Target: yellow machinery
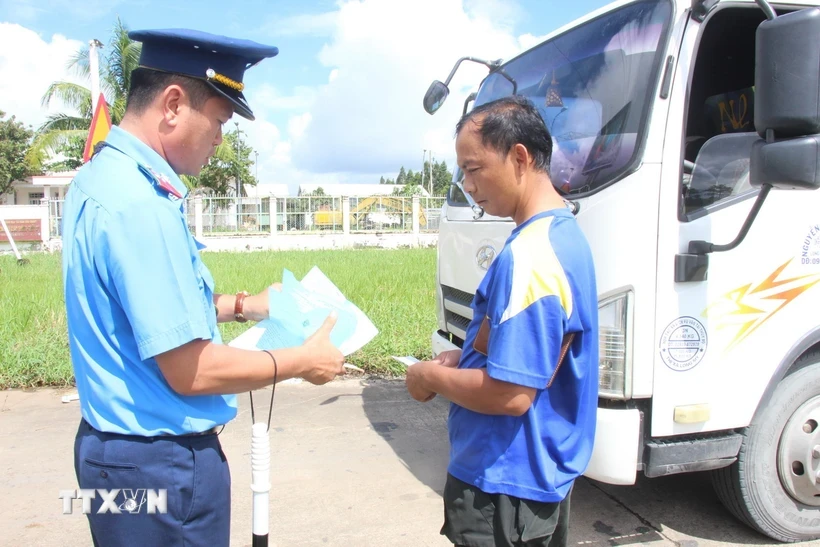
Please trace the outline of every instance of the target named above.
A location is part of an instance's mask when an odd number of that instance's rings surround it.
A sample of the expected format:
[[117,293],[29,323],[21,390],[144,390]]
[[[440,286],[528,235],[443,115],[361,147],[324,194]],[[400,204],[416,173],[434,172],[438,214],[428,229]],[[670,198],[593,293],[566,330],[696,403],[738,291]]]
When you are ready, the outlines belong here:
[[[351,207],[350,216],[351,229],[394,227],[401,227],[404,214],[412,215],[412,199],[407,198],[384,196],[374,196],[360,200],[355,207]],[[330,209],[328,204],[327,209],[316,210],[313,214],[313,221],[315,226],[321,228],[328,228],[341,227],[343,223],[342,211]],[[426,226],[426,216],[424,210],[420,206],[418,216],[420,226]]]

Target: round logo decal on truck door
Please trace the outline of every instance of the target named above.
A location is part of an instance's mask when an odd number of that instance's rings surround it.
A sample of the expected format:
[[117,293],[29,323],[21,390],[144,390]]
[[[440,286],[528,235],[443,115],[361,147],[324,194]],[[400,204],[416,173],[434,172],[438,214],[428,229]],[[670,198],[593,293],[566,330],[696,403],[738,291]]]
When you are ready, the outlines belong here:
[[660,340],[660,355],[664,363],[671,369],[677,371],[687,371],[697,366],[704,357],[707,347],[707,335],[706,330],[702,323],[695,318],[686,316],[674,320],[665,328]]
[[487,271],[490,265],[496,257],[496,252],[493,246],[488,244],[486,244],[479,248],[476,254],[476,263],[479,268],[483,270]]

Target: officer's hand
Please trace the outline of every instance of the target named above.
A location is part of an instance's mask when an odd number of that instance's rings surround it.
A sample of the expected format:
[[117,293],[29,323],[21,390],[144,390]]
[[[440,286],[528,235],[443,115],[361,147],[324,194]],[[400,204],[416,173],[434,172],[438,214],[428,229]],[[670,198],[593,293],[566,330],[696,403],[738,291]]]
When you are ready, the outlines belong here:
[[268,287],[256,295],[246,297],[244,303],[244,315],[248,320],[258,322],[269,318],[269,290],[281,291],[282,287],[282,283],[275,283]]
[[303,347],[307,356],[307,364],[306,371],[301,375],[304,379],[315,385],[321,385],[330,381],[339,375],[344,375],[344,355],[330,342],[330,334],[336,323],[337,317],[333,311],[317,331],[303,343]]
[[458,349],[446,351],[441,353],[431,361],[436,362],[442,366],[453,368],[457,368],[462,354],[462,350]]

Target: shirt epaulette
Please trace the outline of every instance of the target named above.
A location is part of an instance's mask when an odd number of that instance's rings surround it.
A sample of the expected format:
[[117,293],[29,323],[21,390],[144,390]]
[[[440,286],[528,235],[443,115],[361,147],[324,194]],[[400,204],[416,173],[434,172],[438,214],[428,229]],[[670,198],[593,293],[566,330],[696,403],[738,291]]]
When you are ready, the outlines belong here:
[[142,164],[124,152],[113,146],[105,141],[101,141],[95,145],[94,154],[92,158],[102,151],[106,147],[116,151],[132,159],[136,164],[141,173],[155,186],[164,192],[169,198],[178,200],[183,198],[182,194],[175,188],[168,177],[164,174],[156,172],[155,170]]
[[140,170],[144,172],[149,179],[160,189],[171,197],[178,199],[182,199],[183,197],[174,187],[169,179],[166,175],[159,173],[152,169],[141,165],[139,165]]

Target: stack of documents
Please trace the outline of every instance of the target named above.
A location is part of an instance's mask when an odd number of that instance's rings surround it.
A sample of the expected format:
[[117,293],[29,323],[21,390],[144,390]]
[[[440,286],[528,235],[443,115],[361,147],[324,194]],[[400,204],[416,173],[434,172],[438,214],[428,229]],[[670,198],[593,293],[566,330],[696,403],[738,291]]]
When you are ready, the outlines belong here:
[[345,297],[342,292],[315,266],[300,282],[290,271],[284,270],[281,292],[269,289],[269,319],[257,323],[231,342],[230,346],[247,349],[269,350],[300,346],[320,327],[331,312],[336,311],[337,321],[330,335],[331,343],[347,356],[364,346],[378,334],[378,330],[366,315]]

